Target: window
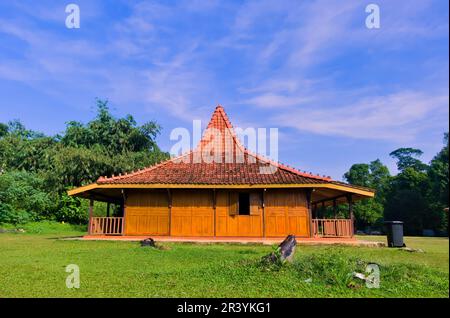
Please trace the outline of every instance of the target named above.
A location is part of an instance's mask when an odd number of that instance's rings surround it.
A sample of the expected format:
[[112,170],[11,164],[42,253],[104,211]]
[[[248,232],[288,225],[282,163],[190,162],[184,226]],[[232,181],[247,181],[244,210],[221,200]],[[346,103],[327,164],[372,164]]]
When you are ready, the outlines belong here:
[[238,207],[239,209],[238,214],[241,215],[250,215],[250,197],[249,193],[239,193],[239,202]]

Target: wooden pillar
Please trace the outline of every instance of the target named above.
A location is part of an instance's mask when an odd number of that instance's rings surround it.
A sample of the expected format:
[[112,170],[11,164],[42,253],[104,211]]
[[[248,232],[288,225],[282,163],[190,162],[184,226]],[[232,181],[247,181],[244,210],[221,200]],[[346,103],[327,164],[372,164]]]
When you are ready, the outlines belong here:
[[262,218],[263,234],[264,239],[266,236],[266,225],[265,204],[265,196],[267,189],[263,189],[262,198]]
[[106,216],[109,217],[110,215],[110,203],[109,202],[107,203]]
[[168,199],[168,224],[169,228],[168,231],[168,235],[171,236],[172,218],[171,219],[172,213],[172,194],[170,190],[171,189],[167,189]]
[[213,209],[214,213],[213,218],[214,226],[213,230],[214,228],[214,237],[216,237],[216,191],[217,190],[213,189]]
[[126,229],[126,194],[124,189],[121,190],[123,200],[121,204],[122,216],[123,217],[122,222],[122,235],[125,235]]
[[307,207],[309,219],[309,227],[310,237],[313,237],[314,235],[313,225],[312,214],[312,208],[311,201],[313,189],[307,189],[306,192]]
[[353,205],[352,196],[351,194],[347,196],[347,198],[349,209],[349,217],[351,220],[352,230],[351,230],[353,235],[355,232],[355,222],[353,210]]
[[337,201],[335,198],[333,201],[333,207],[334,217],[336,220],[337,216]]
[[94,200],[92,199],[90,199],[89,204],[89,215],[88,230],[88,234],[90,235],[92,231],[91,229],[92,225],[93,209],[94,204]]
[[324,219],[325,217],[325,201],[322,201],[321,214],[321,218]]

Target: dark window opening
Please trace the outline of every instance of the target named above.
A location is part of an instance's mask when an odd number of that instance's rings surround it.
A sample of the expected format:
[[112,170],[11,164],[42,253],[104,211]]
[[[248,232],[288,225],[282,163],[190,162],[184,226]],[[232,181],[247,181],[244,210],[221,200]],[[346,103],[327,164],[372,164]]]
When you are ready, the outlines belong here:
[[239,215],[250,215],[250,197],[249,193],[239,193]]

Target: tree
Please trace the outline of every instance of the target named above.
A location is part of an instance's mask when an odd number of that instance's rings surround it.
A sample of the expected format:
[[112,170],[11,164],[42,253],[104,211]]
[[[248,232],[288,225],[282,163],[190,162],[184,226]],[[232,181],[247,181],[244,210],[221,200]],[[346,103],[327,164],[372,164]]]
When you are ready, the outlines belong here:
[[[127,115],[123,118],[115,118],[110,112],[106,101],[97,100],[97,116],[86,124],[74,121],[67,122],[65,133],[52,137],[27,129],[20,121],[16,120],[0,125],[0,177],[3,177],[0,192],[0,222],[8,222],[19,223],[44,218],[79,223],[88,220],[80,199],[67,197],[66,189],[94,182],[99,176],[117,174],[149,166],[168,158],[168,154],[160,150],[155,140],[161,128],[154,120],[139,126],[131,115]],[[30,193],[30,197],[25,197],[26,193]]]
[[433,227],[439,232],[444,233],[448,231],[448,215],[443,209],[449,207],[449,136],[448,132],[444,134],[444,146],[438,154],[434,157],[430,163],[430,166],[428,170],[428,177],[430,184],[430,188],[428,196],[430,219],[437,225]]
[[407,235],[421,235],[424,228],[429,228],[430,222],[426,222],[429,216],[429,212],[426,198],[426,194],[429,188],[428,178],[426,172],[417,170],[413,167],[407,167],[396,176],[392,180],[387,198],[385,209],[385,220],[398,220],[404,222],[404,230]]
[[368,187],[373,189],[377,192],[375,198],[366,199],[356,202],[354,206],[354,212],[356,220],[356,226],[362,228],[367,226],[376,225],[382,219],[384,210],[385,195],[386,189],[388,186],[390,175],[388,168],[378,159],[367,164],[354,164],[347,173],[344,174],[344,178],[348,183],[356,185]]
[[64,134],[61,138],[62,145],[73,147],[82,147],[91,148],[97,145],[101,146],[111,155],[115,155],[130,152],[138,152],[145,151],[149,152],[156,151],[160,151],[156,143],[155,139],[160,132],[161,128],[155,121],[151,121],[139,126],[131,115],[127,115],[123,118],[116,119],[109,113],[108,101],[97,100],[97,114],[96,118],[85,125],[81,123],[73,121],[68,123]]
[[5,123],[0,123],[0,138],[1,138],[7,135],[8,133],[8,125],[4,124]]
[[390,156],[397,159],[397,165],[399,172],[391,181],[385,207],[385,218],[389,220],[399,220],[404,222],[404,229],[406,234],[421,235],[423,229],[430,228],[433,222],[430,222],[429,206],[427,200],[427,194],[429,191],[430,185],[428,177],[428,166],[417,158],[424,154],[421,150],[413,148],[400,148],[390,153]]
[[423,171],[427,169],[427,165],[422,162],[418,159],[423,153],[421,150],[413,148],[400,148],[390,153],[390,156],[397,159],[397,166],[399,171],[402,171],[407,168],[412,168],[418,171]]

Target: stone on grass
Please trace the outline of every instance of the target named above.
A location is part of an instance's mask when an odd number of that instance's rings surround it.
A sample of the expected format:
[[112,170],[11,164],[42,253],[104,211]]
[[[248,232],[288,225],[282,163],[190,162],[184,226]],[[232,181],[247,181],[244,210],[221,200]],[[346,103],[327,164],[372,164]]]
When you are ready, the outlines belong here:
[[141,241],[140,240],[141,247],[152,247],[156,248],[156,246],[155,242],[152,238],[149,238],[145,239]]

